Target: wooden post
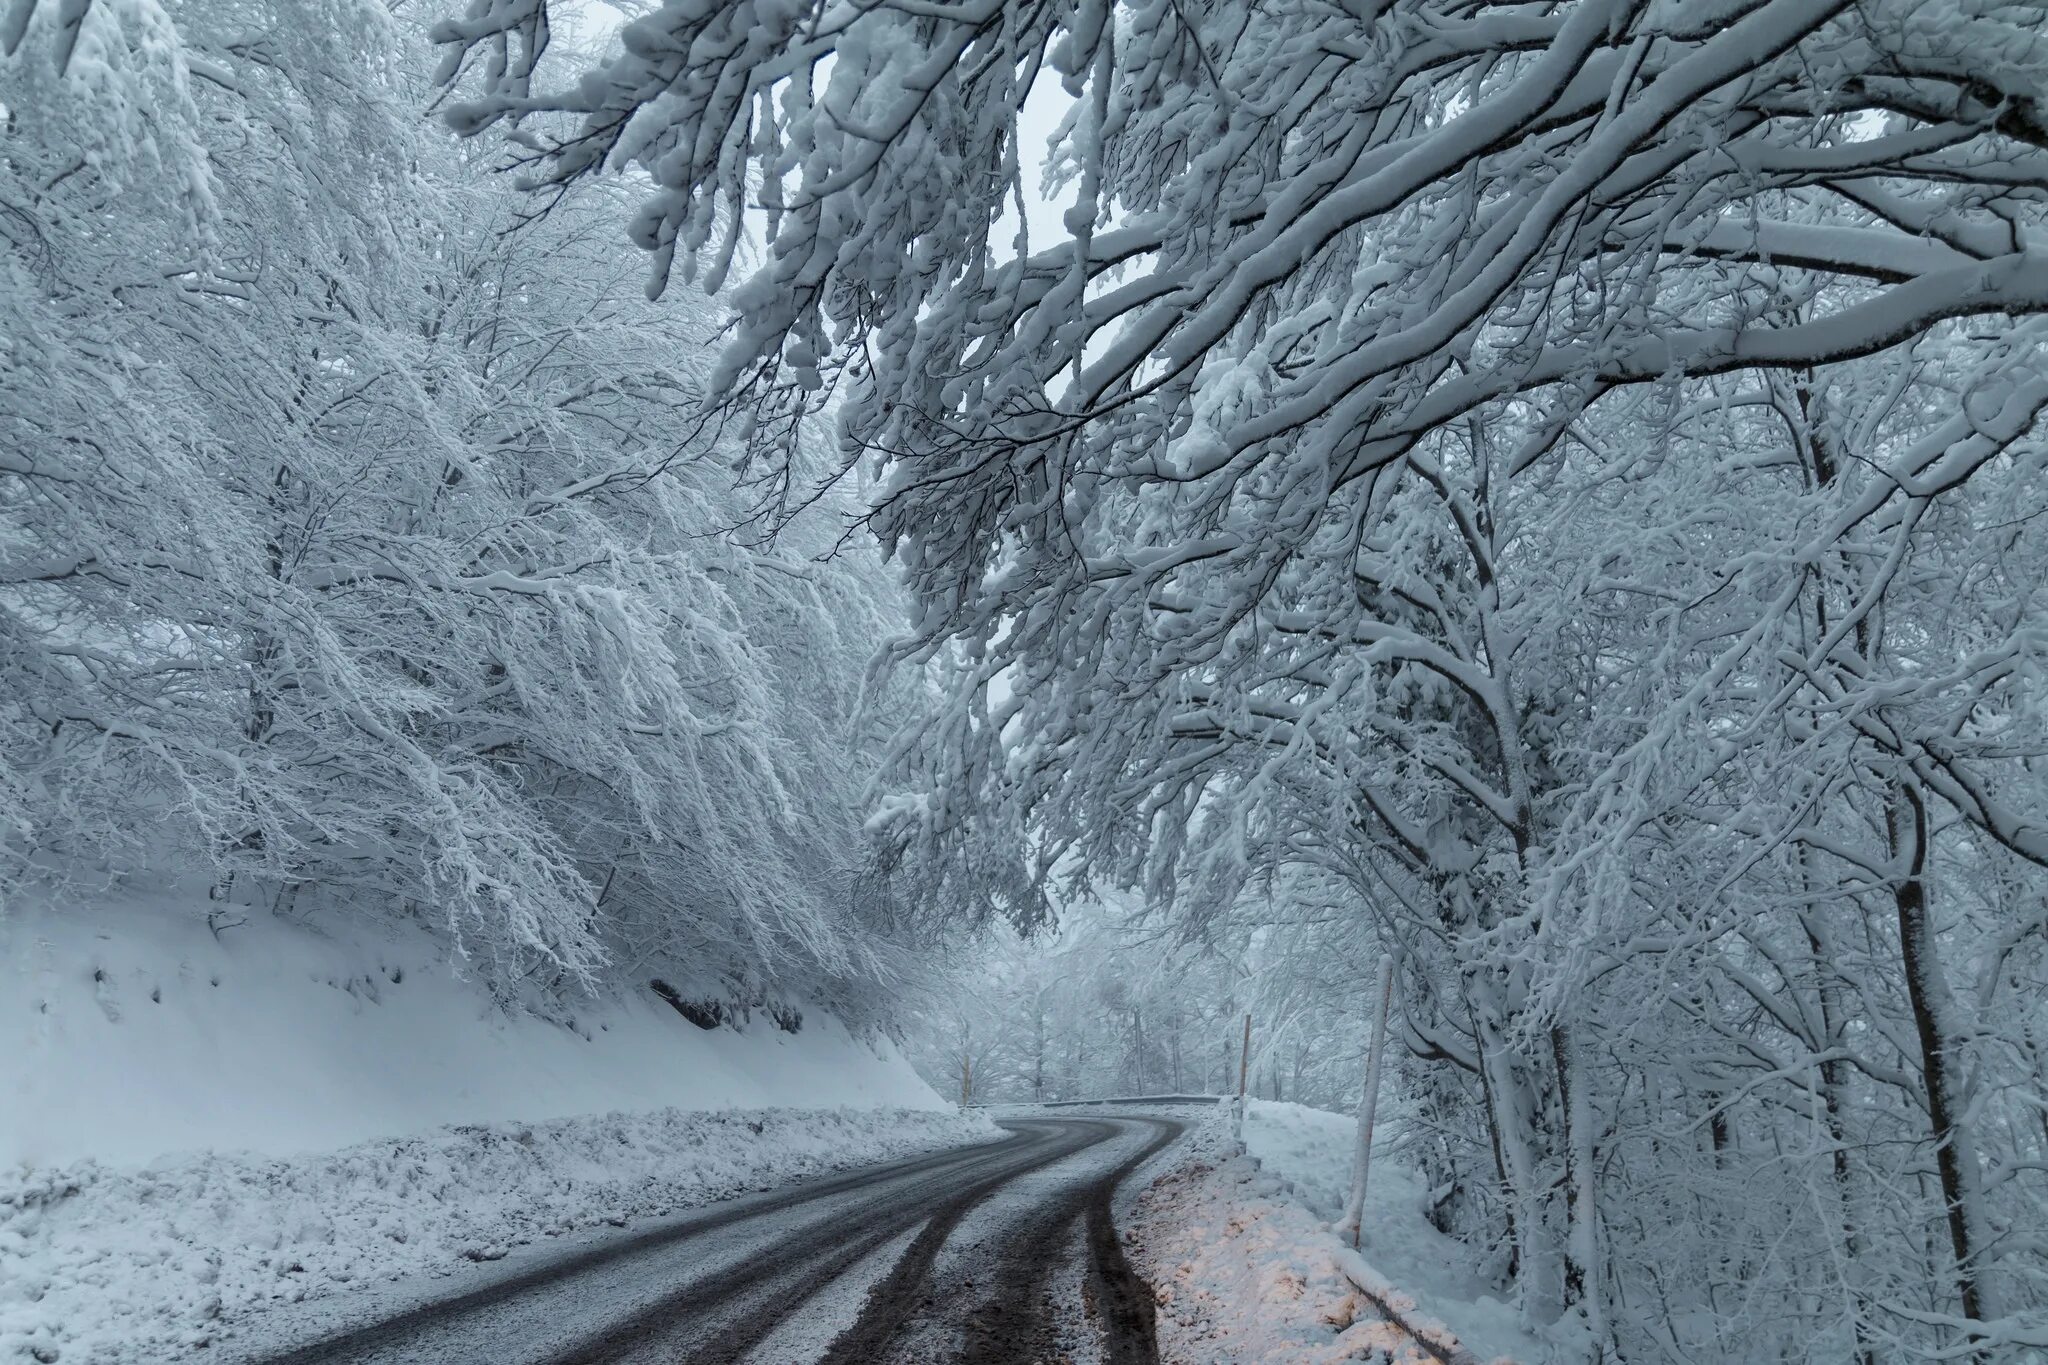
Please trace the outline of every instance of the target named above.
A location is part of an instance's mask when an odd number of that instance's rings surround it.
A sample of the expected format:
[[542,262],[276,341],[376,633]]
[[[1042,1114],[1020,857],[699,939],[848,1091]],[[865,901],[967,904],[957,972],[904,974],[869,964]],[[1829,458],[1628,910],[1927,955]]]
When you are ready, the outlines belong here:
[[1364,1082],[1359,1111],[1354,1171],[1345,1216],[1339,1227],[1340,1235],[1347,1234],[1354,1248],[1362,1245],[1363,1202],[1366,1189],[1381,1072],[1381,1061],[1392,986],[1393,964],[1391,957],[1383,957],[1379,972],[1377,1007],[1368,1050]]
[[1249,1048],[1251,1033],[1251,1015],[1248,1011],[1244,1016],[1240,1068],[1240,1079],[1236,1112],[1234,1119],[1234,1138],[1240,1151],[1244,1149],[1243,1130],[1246,1115]]

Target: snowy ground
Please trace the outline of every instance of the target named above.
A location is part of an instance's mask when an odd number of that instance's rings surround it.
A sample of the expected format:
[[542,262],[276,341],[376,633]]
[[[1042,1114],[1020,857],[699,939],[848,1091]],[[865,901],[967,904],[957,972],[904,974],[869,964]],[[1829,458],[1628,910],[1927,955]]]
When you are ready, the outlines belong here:
[[471,1262],[501,1258],[515,1245],[595,1226],[625,1224],[794,1179],[1000,1135],[986,1119],[916,1110],[744,1111],[701,1113],[668,1110],[649,1114],[447,1128],[427,1135],[370,1141],[328,1155],[281,1157],[212,1153],[165,1160],[138,1171],[116,1171],[91,1162],[0,1176],[0,1361],[161,1361],[236,1333],[271,1308],[412,1276],[458,1272]]
[[1229,1155],[1227,1106],[1189,1140],[1185,1161],[1139,1194],[1126,1218],[1134,1261],[1156,1288],[1162,1365],[1332,1365],[1336,1362],[1393,1360],[1398,1365],[1424,1365],[1434,1359],[1409,1333],[1386,1321],[1374,1297],[1458,1360],[1540,1362],[1552,1354],[1518,1329],[1513,1309],[1493,1298],[1472,1270],[1469,1252],[1427,1225],[1421,1214],[1423,1189],[1412,1173],[1376,1154],[1366,1211],[1367,1245],[1361,1257],[1331,1231],[1348,1189],[1353,1120],[1297,1105],[1253,1101],[1246,1127],[1248,1158]]
[[453,1273],[525,1241],[649,1217],[794,1179],[998,1135],[986,1118],[953,1114],[886,1043],[861,1040],[813,1010],[793,1033],[758,1015],[749,1027],[702,1030],[646,990],[556,1011],[553,1018],[503,1011],[423,934],[339,924],[323,928],[240,911],[208,927],[203,910],[166,896],[161,903],[63,909],[10,905],[0,923],[0,1361],[153,1361],[215,1339],[267,1309],[411,1276]]

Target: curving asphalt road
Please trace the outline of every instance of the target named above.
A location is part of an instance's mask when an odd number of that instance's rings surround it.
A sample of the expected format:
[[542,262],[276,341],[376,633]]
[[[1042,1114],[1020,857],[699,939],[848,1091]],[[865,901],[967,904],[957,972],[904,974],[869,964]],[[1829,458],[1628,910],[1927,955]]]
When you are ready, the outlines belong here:
[[1108,1365],[1155,1365],[1151,1289],[1127,1266],[1112,1220],[1112,1197],[1122,1179],[1180,1135],[1185,1124],[1166,1117],[1092,1116],[1005,1118],[1006,1140],[917,1158],[714,1206],[697,1215],[507,1275],[481,1288],[263,1358],[264,1365],[387,1365],[611,1365],[615,1362],[705,1365],[1040,1365],[1097,1359]]

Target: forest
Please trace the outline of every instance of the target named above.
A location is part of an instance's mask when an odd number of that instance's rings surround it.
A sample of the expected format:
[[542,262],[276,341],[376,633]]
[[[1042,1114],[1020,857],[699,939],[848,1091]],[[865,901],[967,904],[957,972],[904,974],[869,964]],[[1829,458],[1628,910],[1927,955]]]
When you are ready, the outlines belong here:
[[1349,1108],[1381,959],[1392,959],[1391,1078],[1434,1225],[1476,1249],[1525,1320],[1610,1361],[2015,1361],[2048,1341],[2048,10],[2012,0],[398,0],[10,0],[0,20],[0,890],[199,868],[218,912],[391,917],[427,925],[514,1007],[659,975],[750,1008],[817,1000],[860,1028],[917,1030],[928,1072],[998,1099],[1235,1088],[1239,1019],[1255,1015],[1254,1091]]

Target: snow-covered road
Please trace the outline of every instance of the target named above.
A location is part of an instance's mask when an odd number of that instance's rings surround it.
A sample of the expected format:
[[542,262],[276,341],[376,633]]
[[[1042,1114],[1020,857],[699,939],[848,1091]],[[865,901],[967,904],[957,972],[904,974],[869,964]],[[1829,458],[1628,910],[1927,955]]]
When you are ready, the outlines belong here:
[[1182,1134],[1184,1123],[1168,1116],[1092,1115],[1006,1118],[1007,1138],[732,1201],[651,1227],[487,1268],[488,1280],[452,1297],[418,1302],[367,1323],[300,1318],[262,1344],[244,1342],[237,1359],[274,1365],[460,1361],[499,1365],[658,1361],[680,1365],[927,1365],[938,1360],[990,1365],[1066,1359],[1128,1365],[1156,1361],[1151,1291],[1125,1264],[1110,1206],[1118,1184]]

